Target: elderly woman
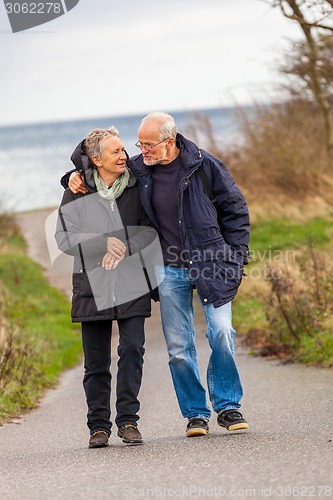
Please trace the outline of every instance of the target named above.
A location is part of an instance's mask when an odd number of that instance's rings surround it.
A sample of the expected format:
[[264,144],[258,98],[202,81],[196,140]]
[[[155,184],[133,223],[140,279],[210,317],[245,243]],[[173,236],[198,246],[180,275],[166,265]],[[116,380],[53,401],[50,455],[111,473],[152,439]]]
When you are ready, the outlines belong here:
[[90,433],[89,448],[106,447],[111,433],[110,408],[111,380],[110,368],[111,362],[111,337],[113,321],[117,321],[119,330],[118,365],[116,391],[116,415],[115,422],[118,428],[118,435],[125,443],[138,444],[144,442],[137,426],[139,406],[138,396],[142,377],[144,346],[144,321],[151,313],[150,295],[151,287],[147,273],[142,264],[141,249],[150,244],[156,234],[151,225],[142,207],[136,180],[126,166],[127,156],[117,130],[113,127],[109,129],[95,129],[77,147],[72,156],[73,163],[84,176],[86,193],[73,194],[68,188],[65,192],[60,207],[55,238],[59,248],[64,252],[74,256],[72,311],[72,322],[81,322],[85,372],[83,382],[88,407],[87,422]]

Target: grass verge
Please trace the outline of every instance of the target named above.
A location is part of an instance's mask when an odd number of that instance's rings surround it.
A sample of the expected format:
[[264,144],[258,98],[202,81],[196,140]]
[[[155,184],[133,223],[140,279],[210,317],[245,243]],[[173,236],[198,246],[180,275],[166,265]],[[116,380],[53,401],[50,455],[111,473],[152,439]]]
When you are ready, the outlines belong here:
[[0,424],[28,409],[34,408],[46,388],[54,386],[63,370],[75,365],[79,360],[81,349],[81,341],[78,326],[70,323],[70,305],[68,299],[48,284],[39,266],[25,255],[25,245],[18,232],[11,229],[12,233],[7,239],[0,253],[0,300],[1,304],[0,317],[1,322],[0,365]]
[[[252,226],[251,239],[251,263],[247,268],[248,277],[244,281],[234,304],[234,323],[244,342],[254,354],[271,355],[290,361],[295,360],[306,364],[327,367],[333,367],[333,340],[329,309],[331,288],[329,264],[325,265],[319,274],[319,261],[325,257],[328,263],[332,262],[333,218],[331,213],[324,217],[318,217],[300,222],[283,219],[275,219],[255,222]],[[272,307],[273,290],[270,275],[272,271],[284,273],[274,283],[281,282],[279,304],[275,297],[274,307]],[[309,259],[304,261],[308,248],[309,240],[316,252],[320,252],[320,259],[313,262]],[[300,323],[296,339],[287,331],[286,318],[290,320],[289,325],[294,329]],[[323,306],[315,301],[318,290],[326,297]],[[299,271],[302,266],[307,270],[307,274]],[[285,288],[281,290],[282,282]]]

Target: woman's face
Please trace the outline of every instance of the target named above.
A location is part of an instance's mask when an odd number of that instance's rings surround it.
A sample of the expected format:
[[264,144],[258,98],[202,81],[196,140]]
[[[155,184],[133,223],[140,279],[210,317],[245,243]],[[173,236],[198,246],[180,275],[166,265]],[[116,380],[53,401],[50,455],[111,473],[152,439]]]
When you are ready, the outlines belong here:
[[105,173],[107,176],[108,174],[120,176],[125,170],[127,157],[126,156],[124,147],[119,137],[115,136],[111,136],[106,138],[102,141],[101,146],[102,153],[100,158],[98,159],[94,157],[93,158],[94,163],[99,167],[100,174]]

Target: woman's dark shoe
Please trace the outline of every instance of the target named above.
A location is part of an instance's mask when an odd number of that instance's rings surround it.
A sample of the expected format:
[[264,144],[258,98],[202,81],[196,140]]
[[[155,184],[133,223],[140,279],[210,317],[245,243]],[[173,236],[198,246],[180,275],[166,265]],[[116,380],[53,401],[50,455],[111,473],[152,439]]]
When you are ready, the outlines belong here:
[[108,445],[109,435],[106,431],[102,430],[98,430],[91,435],[89,442],[89,448],[96,448],[107,447]]
[[222,412],[218,415],[217,420],[218,424],[223,427],[230,431],[248,429],[248,424],[240,412],[235,409],[230,409]]
[[143,438],[136,425],[132,424],[126,424],[118,428],[118,436],[123,439],[121,440],[125,443],[128,444],[138,445],[139,444],[143,444]]

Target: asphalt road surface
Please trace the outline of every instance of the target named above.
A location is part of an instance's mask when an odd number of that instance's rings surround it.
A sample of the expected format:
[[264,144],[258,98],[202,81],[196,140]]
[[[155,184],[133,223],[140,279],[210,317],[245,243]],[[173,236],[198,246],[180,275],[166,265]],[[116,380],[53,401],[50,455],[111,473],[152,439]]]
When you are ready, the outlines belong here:
[[[26,500],[156,498],[333,498],[333,371],[294,365],[283,366],[276,361],[270,361],[250,356],[239,347],[236,354],[245,392],[242,409],[251,426],[247,432],[231,433],[217,426],[215,414],[210,421],[210,435],[201,437],[185,438],[186,421],[180,415],[171,382],[157,305],[153,317],[147,321],[147,335],[143,385],[140,396],[141,401],[140,426],[145,441],[143,446],[125,446],[113,432],[109,448],[90,450],[87,446],[86,409],[81,380],[83,372],[81,365],[65,373],[61,378],[58,388],[48,392],[37,409],[17,420],[0,428],[0,500]],[[68,275],[50,270],[50,262],[47,256],[44,233],[44,222],[47,212],[41,211],[17,216],[29,244],[30,255],[43,265],[51,282],[68,293],[70,284]],[[202,314],[197,317],[198,350],[203,376],[209,354]],[[117,360],[113,356],[113,375]],[[116,335],[113,343],[116,348]]]

